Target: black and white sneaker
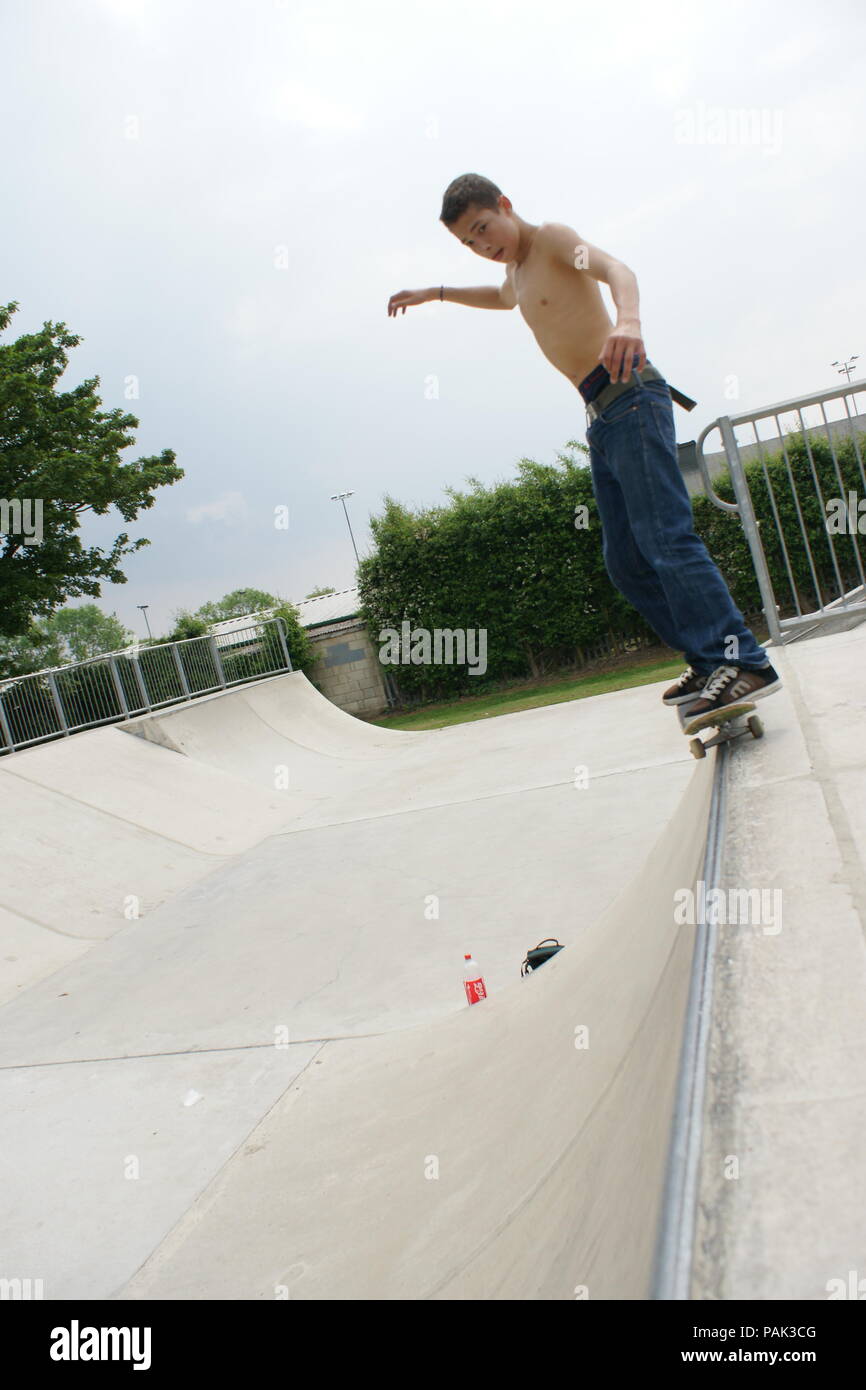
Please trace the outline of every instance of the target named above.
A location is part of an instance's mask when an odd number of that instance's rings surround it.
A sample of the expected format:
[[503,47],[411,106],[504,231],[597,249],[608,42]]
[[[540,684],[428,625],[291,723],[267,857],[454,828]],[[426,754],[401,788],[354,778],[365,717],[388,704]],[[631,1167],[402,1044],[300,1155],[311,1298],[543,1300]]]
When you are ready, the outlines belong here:
[[662,700],[666,705],[673,706],[694,701],[700,697],[709,677],[709,673],[699,673],[690,665],[685,669],[676,682],[663,693]]
[[715,669],[707,679],[700,699],[691,707],[689,714],[694,718],[711,711],[746,702],[751,703],[781,688],[783,683],[776,670],[769,664],[762,668],[749,668],[733,665],[724,665]]

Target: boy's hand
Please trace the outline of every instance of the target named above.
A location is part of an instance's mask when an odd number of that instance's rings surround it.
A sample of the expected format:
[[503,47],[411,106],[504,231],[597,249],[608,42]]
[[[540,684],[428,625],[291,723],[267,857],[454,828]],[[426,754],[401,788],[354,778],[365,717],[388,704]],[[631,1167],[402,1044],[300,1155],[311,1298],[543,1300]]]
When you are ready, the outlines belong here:
[[[630,379],[634,366],[641,371],[646,364],[646,355],[639,320],[626,320],[618,324],[607,337],[600,355],[600,360],[608,371],[613,383],[621,378]],[[639,355],[639,361],[633,365],[634,355]]]
[[406,307],[427,302],[433,298],[437,292],[430,289],[424,289],[415,291],[404,290],[392,295],[388,303],[388,316],[396,316],[401,308],[405,315]]

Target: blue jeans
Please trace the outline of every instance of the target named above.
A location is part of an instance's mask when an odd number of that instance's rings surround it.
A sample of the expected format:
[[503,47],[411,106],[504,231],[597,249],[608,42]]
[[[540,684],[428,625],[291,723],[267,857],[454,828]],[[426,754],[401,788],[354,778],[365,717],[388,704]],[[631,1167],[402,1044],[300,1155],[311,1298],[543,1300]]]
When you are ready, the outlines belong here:
[[694,529],[691,503],[678,463],[672,402],[668,384],[663,380],[643,382],[633,376],[633,387],[616,398],[587,429],[593,489],[602,523],[604,563],[612,582],[670,648],[684,652],[686,661],[699,673],[708,673],[723,663],[753,668],[766,667],[769,660],[734,603],[723,578]]

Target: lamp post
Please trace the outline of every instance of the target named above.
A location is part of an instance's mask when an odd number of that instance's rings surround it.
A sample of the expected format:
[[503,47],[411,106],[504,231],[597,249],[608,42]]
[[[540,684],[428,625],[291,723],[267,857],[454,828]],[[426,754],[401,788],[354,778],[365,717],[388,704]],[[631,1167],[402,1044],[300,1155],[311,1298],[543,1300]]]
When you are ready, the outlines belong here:
[[849,384],[851,379],[852,364],[859,358],[859,354],[854,354],[844,363],[835,360],[831,365],[838,368],[840,374],[845,373]]
[[150,606],[147,604],[137,605],[137,607],[143,612],[147,628],[149,640],[153,641],[146,610]]
[[345,491],[331,496],[331,500],[339,500],[342,502],[356,559],[356,563],[359,564],[359,558],[345,502],[345,498],[353,495],[353,491]]

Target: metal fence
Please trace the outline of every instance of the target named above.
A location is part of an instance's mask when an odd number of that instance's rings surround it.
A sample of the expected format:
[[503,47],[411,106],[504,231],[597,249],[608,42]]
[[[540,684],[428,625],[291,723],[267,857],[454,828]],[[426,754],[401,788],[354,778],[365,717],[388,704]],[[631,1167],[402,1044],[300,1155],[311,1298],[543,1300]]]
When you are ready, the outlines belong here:
[[[747,537],[770,635],[779,645],[850,612],[866,610],[866,475],[863,456],[864,437],[854,427],[856,393],[866,393],[866,381],[859,381],[739,415],[719,418],[703,431],[696,443],[696,456],[707,496],[723,511],[738,515]],[[716,429],[721,433],[735,501],[726,501],[716,493],[703,452],[704,440]],[[771,421],[775,424],[775,437],[761,439],[758,424]],[[750,428],[753,438],[739,441],[735,431]],[[837,418],[829,421],[826,409],[835,407]]]
[[0,682],[0,754],[104,724],[121,721],[156,709],[283,671],[292,671],[284,621],[278,617],[225,633],[139,647]]

